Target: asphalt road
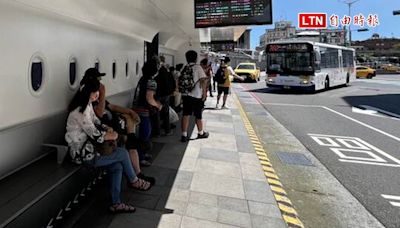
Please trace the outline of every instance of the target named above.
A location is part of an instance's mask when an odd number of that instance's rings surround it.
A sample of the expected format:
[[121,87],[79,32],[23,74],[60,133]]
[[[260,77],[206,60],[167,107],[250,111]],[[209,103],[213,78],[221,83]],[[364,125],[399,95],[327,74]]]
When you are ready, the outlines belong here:
[[[258,83],[244,83],[241,85],[259,99],[265,108],[301,142],[359,201],[374,216],[387,227],[400,227],[400,163],[400,119],[392,116],[400,115],[400,75],[379,75],[373,79],[364,79],[358,80],[348,87],[343,87],[313,94],[306,94],[302,92],[288,91],[266,88],[264,80]],[[394,114],[390,116],[354,108],[366,105],[375,110],[383,110]]]

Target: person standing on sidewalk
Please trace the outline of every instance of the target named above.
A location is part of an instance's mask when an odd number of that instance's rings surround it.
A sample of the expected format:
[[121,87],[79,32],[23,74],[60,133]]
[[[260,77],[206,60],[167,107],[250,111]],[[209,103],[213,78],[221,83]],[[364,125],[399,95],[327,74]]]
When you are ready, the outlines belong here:
[[[223,100],[222,109],[227,109],[226,103],[229,92],[230,94],[231,81],[231,77],[243,81],[244,79],[235,73],[230,65],[230,58],[226,57],[224,61],[225,62],[221,64],[221,70],[217,73],[216,78],[221,77],[225,78],[222,82],[218,79],[216,80],[221,82],[218,83],[218,92],[216,108],[219,108],[219,101],[222,94],[223,93],[224,93]],[[222,75],[217,75],[220,74]]]
[[213,92],[217,91],[216,90],[216,85],[217,83],[215,79],[216,72],[219,70],[220,66],[220,64],[218,58],[215,58],[214,62],[211,65],[213,77],[213,84],[212,82]]
[[186,52],[185,56],[188,64],[185,67],[182,72],[182,74],[179,78],[179,89],[182,94],[183,104],[183,113],[182,124],[181,128],[182,132],[181,142],[186,142],[189,140],[188,133],[189,120],[191,115],[194,115],[196,119],[196,123],[198,131],[198,139],[203,138],[209,138],[209,133],[203,130],[202,114],[204,107],[204,102],[207,96],[207,77],[203,69],[200,65],[196,64],[198,55],[196,51],[191,50]]
[[155,79],[157,83],[157,89],[156,94],[163,107],[159,113],[160,116],[162,120],[162,126],[165,132],[163,133],[167,136],[172,135],[171,127],[169,119],[169,106],[170,96],[174,93],[176,86],[176,84],[172,74],[169,70],[165,63],[165,59],[164,55],[159,57],[160,61],[160,67],[158,71],[158,75],[155,78]]
[[208,65],[208,60],[207,58],[203,58],[205,59],[201,60],[200,65],[203,69],[208,79],[207,80],[207,89],[210,95],[210,97],[213,97],[211,85],[212,76],[212,72],[211,65]]

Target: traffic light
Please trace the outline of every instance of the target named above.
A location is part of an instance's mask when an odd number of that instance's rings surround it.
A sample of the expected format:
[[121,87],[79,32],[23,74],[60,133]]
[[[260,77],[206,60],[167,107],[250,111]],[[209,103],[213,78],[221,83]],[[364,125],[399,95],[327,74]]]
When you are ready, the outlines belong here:
[[393,15],[400,15],[400,10],[395,10],[394,12],[393,10]]

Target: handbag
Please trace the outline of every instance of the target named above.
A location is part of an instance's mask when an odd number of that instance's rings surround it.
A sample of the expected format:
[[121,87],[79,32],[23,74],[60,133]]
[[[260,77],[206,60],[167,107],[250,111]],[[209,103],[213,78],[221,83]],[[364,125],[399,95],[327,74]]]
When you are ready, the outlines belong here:
[[178,115],[172,107],[170,105],[169,110],[169,117],[170,123],[174,123],[179,121],[179,117]]
[[98,153],[102,156],[108,156],[112,154],[113,152],[117,147],[117,141],[115,140],[106,140],[102,143],[98,143],[94,144],[95,150]]

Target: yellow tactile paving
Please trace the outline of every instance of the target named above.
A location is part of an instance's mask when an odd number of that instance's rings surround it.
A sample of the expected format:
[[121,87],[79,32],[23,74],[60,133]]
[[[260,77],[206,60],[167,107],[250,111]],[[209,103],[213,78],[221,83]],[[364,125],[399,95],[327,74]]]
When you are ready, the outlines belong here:
[[275,198],[277,202],[283,218],[287,225],[292,228],[304,228],[304,226],[300,219],[299,219],[296,211],[287,195],[286,191],[284,189],[282,184],[279,180],[279,178],[276,173],[272,166],[265,150],[257,135],[252,126],[247,116],[236,95],[233,96],[236,102],[243,120],[249,136],[264,171],[264,173],[267,178],[267,182],[270,186]]

